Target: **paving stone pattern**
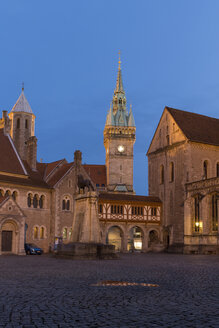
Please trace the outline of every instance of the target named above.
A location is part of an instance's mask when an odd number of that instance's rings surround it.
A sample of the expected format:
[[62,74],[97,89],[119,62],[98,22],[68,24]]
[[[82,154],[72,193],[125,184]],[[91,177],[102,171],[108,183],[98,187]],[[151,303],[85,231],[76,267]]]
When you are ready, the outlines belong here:
[[[200,328],[219,327],[219,256],[192,255],[152,254],[127,254],[121,256],[121,260],[87,261],[74,261],[66,259],[56,259],[50,256],[0,256],[0,327],[74,327],[78,328],[87,327],[119,327],[123,328],[130,327],[136,328],[147,327],[151,328],[156,327],[195,327]],[[103,280],[108,280],[156,284],[160,287],[144,287],[140,285],[128,286],[91,286]]]

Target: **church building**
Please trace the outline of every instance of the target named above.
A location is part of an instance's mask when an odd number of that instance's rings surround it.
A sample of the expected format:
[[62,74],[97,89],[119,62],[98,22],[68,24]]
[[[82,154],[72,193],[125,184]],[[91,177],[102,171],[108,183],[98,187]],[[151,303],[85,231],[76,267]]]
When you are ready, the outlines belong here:
[[147,153],[148,159],[149,195],[160,197],[163,207],[163,237],[164,243],[171,251],[189,253],[205,253],[203,254],[219,253],[218,244],[218,208],[219,186],[219,119],[209,117],[181,110],[165,107]]
[[70,163],[63,158],[51,163],[42,163],[37,161],[37,139],[35,135],[35,116],[25,96],[23,87],[20,96],[10,112],[3,111],[0,122],[0,255],[11,253],[24,255],[24,243],[34,243],[46,252],[53,251],[55,243],[61,242],[66,243],[74,240],[85,241],[87,235],[85,223],[90,213],[93,224],[90,231],[90,242],[95,240],[99,242],[113,244],[118,251],[159,251],[163,249],[162,215],[162,203],[157,195],[145,196],[136,196],[133,186],[133,163],[135,136],[136,129],[131,107],[128,113],[125,92],[123,86],[121,68],[121,61],[119,65],[116,86],[111,107],[108,113],[104,130],[104,145],[106,153],[106,160],[105,165],[93,164],[95,165],[82,164],[82,153],[76,150]]

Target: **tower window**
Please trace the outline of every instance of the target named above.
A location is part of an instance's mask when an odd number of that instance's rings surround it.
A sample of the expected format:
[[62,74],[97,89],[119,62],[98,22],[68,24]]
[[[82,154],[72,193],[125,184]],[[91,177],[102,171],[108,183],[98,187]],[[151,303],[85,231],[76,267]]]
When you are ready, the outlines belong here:
[[28,120],[26,118],[25,123],[25,128],[28,129]]
[[21,128],[20,127],[20,118],[18,118],[17,121],[17,129]]

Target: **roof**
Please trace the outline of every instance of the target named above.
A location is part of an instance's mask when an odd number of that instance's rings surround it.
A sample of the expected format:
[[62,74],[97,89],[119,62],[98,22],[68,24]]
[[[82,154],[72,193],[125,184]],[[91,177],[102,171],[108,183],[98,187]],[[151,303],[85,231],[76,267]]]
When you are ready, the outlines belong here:
[[99,199],[108,200],[123,201],[127,201],[132,202],[130,201],[137,202],[152,202],[161,203],[161,201],[158,197],[150,196],[133,195],[127,194],[108,193],[107,193],[100,193],[99,195]]
[[42,177],[42,178],[47,179],[52,172],[57,168],[58,168],[60,164],[64,163],[68,163],[67,162],[65,159],[61,159],[50,163],[41,163],[37,162],[37,169],[40,173]]
[[73,161],[72,163],[66,163],[61,166],[51,177],[52,178],[48,178],[47,183],[52,187],[54,187],[57,182],[65,175],[72,166],[73,165]]
[[166,108],[172,116],[186,137],[190,140],[196,142],[208,144],[213,145],[219,145],[219,119],[214,118],[198,114],[177,109],[166,107]]
[[24,112],[28,113],[33,114],[32,110],[24,94],[23,88],[21,94],[19,97],[17,101],[13,107],[11,111],[12,112]]
[[105,187],[107,183],[106,180],[106,166],[104,165],[92,165],[84,164],[83,167],[86,171],[90,177],[93,183],[97,185],[98,184],[100,185],[98,186],[104,185]]
[[19,175],[26,175],[25,169],[19,155],[18,154],[13,143],[13,142],[8,134],[4,134],[4,129],[0,129],[0,149],[1,153],[0,160],[0,171],[2,172]]

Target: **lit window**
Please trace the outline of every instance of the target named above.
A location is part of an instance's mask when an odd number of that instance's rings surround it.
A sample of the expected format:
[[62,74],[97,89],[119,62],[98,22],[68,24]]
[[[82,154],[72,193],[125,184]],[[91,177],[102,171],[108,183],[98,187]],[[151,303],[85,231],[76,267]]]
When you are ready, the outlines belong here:
[[65,239],[66,241],[67,237],[67,228],[64,228],[63,231],[63,239]]
[[38,227],[34,227],[34,239],[38,239],[38,234],[39,230]]
[[44,239],[45,237],[45,229],[46,228],[42,227],[40,229],[40,239]]
[[170,182],[173,182],[174,180],[174,164],[172,161],[170,164]]

